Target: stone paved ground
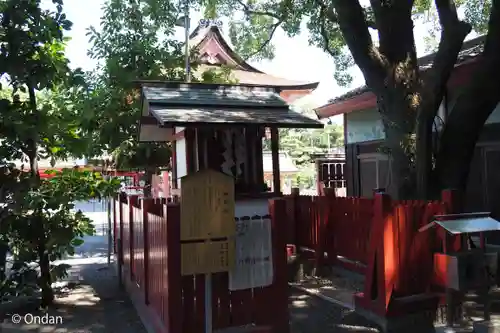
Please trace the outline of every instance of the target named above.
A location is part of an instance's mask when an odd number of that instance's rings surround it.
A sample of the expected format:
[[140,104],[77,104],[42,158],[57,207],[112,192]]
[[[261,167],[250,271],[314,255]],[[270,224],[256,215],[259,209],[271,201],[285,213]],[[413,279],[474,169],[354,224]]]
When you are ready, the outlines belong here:
[[[33,324],[29,325],[15,324],[10,320],[10,315],[0,326],[0,333],[20,333],[24,332],[37,333],[146,333],[135,310],[126,294],[118,288],[118,279],[112,265],[109,269],[107,263],[107,237],[105,233],[96,234],[98,235],[85,237],[85,243],[76,250],[76,255],[59,263],[71,264],[70,275],[64,282],[57,283],[62,292],[57,298],[55,307],[49,311],[49,315],[60,316],[62,322],[55,325],[41,325]],[[103,222],[93,217],[97,230]]]
[[297,290],[290,287],[289,307],[291,324],[291,333],[349,333],[356,332],[361,333],[376,332],[380,332],[374,325],[350,310]]
[[17,333],[25,332],[42,333],[146,333],[133,306],[125,293],[119,290],[117,283],[117,278],[113,268],[108,269],[105,258],[91,258],[87,259],[73,259],[73,266],[68,287],[62,288],[63,293],[57,298],[55,307],[47,312],[52,316],[60,316],[62,323],[44,325],[34,324],[28,325],[16,324],[8,319],[0,326],[0,332]]

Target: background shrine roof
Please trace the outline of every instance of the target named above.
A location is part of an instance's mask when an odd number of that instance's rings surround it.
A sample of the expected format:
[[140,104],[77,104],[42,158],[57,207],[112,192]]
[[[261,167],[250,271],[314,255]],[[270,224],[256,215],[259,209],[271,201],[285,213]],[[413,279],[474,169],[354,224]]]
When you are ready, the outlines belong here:
[[[485,36],[481,36],[470,40],[464,43],[462,49],[458,55],[455,67],[459,66],[470,60],[475,58],[481,54],[484,48]],[[342,95],[329,100],[325,106],[331,104],[348,100],[364,93],[371,91],[366,85],[352,90]],[[430,69],[432,67],[436,53],[433,53],[426,56],[419,58],[418,62],[420,70],[423,71]]]
[[274,88],[246,85],[223,85],[192,83],[166,82],[153,84],[142,82],[142,89],[143,98],[148,109],[148,113],[155,117],[160,126],[167,126],[173,124],[180,126],[187,125],[217,124],[222,125],[241,125],[256,124],[282,127],[315,128],[322,128],[323,124],[319,121],[306,116],[292,110],[290,106],[282,99]]
[[199,60],[201,64],[198,69],[198,75],[209,69],[218,68],[222,65],[230,67],[233,76],[240,84],[253,84],[278,86],[296,90],[309,89],[314,89],[318,86],[319,82],[311,82],[290,80],[270,75],[263,72],[250,65],[235,52],[229,45],[217,26],[203,27],[199,26],[191,33],[189,42],[192,48],[196,48],[199,53]]

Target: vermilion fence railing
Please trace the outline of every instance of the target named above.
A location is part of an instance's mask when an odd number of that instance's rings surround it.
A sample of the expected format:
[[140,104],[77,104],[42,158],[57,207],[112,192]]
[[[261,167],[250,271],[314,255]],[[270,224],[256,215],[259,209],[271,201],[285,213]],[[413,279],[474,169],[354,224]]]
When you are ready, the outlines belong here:
[[[443,233],[419,232],[418,230],[432,221],[433,216],[457,211],[455,191],[443,191],[441,201],[423,201],[419,200],[405,201],[392,200],[388,194],[376,194],[374,198],[347,198],[328,195],[317,197],[295,195],[285,196],[290,231],[287,235],[287,241],[298,249],[312,250],[315,254],[316,265],[328,264],[341,266],[365,274],[365,291],[356,297],[356,304],[387,316],[390,302],[409,296],[422,295],[430,290],[433,267],[433,253],[441,250]],[[421,306],[435,306],[427,297],[419,298],[419,302],[428,302]],[[460,245],[456,237],[452,242],[454,249]],[[390,308],[397,309],[398,305]]]
[[[123,271],[122,276],[129,292],[134,295],[132,298],[144,308],[156,332],[179,332],[200,333],[204,331],[205,304],[205,275],[181,276],[180,253],[180,203],[166,203],[164,199],[140,199],[136,196],[119,195],[114,204],[115,249],[119,249],[119,241],[123,250]],[[285,333],[289,331],[286,243],[286,201],[281,199],[270,200],[270,215],[273,262],[273,283],[267,287],[230,291],[228,273],[217,273],[212,275],[211,287],[212,291],[212,324],[214,329],[252,325],[262,330],[251,332]]]

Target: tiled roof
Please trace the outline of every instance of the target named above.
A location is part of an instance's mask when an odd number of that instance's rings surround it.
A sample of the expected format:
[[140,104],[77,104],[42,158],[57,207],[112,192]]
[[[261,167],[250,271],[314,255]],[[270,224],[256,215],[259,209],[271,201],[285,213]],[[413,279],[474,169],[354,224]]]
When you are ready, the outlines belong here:
[[[470,40],[464,43],[462,49],[457,58],[457,61],[455,66],[459,66],[465,62],[474,58],[481,54],[484,48],[485,36],[481,36]],[[354,97],[370,91],[370,90],[367,86],[363,86],[352,90],[342,95],[329,100],[327,104],[331,104],[347,100]],[[419,66],[421,71],[426,71],[424,70],[430,69],[433,63],[436,53],[434,53],[418,59]]]
[[[274,86],[278,86],[282,88],[286,88],[291,89],[295,88],[300,89],[314,89],[318,86],[319,82],[311,82],[290,80],[278,77],[268,74],[260,72],[256,72],[248,71],[237,69],[231,69],[231,75],[238,83],[243,84],[267,85]],[[220,69],[220,66],[202,64],[204,65],[199,65],[196,72],[197,76],[201,76],[203,72],[213,69]]]
[[208,89],[200,84],[179,84],[178,87],[143,86],[143,93],[148,102],[155,105],[159,104],[173,106],[179,105],[186,106],[221,106],[244,107],[260,107],[264,106],[268,108],[277,107],[288,107],[287,103],[277,95],[273,89],[256,87],[223,85],[218,86],[213,89]]
[[163,126],[175,124],[179,126],[211,124],[226,125],[237,125],[254,124],[283,127],[300,128],[322,128],[323,124],[317,120],[310,118],[292,110],[290,106],[272,89],[268,88],[239,85],[221,85],[173,83],[166,82],[164,86],[143,84],[142,89],[144,98],[147,104],[149,114],[155,117],[159,124]]
[[[229,45],[223,36],[220,30],[217,26],[203,27],[198,26],[190,35],[190,44],[192,48],[195,48],[202,44],[205,40],[211,37],[215,38],[220,43],[223,48],[225,53],[229,56],[234,63],[238,64],[237,68],[232,68],[231,71],[240,84],[254,84],[287,87],[293,87],[297,89],[314,89],[318,86],[319,82],[309,82],[290,80],[273,76],[265,73],[257,69],[249,64],[236,53]],[[199,75],[205,70],[212,68],[221,68],[216,65],[213,66],[205,64],[199,66]]]

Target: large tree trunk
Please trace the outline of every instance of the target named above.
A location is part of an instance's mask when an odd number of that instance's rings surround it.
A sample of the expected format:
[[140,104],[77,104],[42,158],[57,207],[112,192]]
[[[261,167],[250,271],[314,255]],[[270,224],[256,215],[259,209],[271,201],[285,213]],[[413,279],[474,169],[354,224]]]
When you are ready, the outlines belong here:
[[418,109],[416,125],[416,144],[415,148],[416,174],[416,190],[417,196],[421,199],[428,199],[433,197],[436,191],[432,179],[434,146],[432,145],[434,120],[446,92],[446,87],[462,47],[464,40],[471,30],[470,24],[459,20],[455,6],[453,1],[447,0],[435,0],[442,31],[438,50],[434,59],[432,69],[424,76],[420,93],[420,104]]
[[412,136],[416,114],[404,96],[409,93],[396,89],[386,91],[382,98],[378,97],[378,106],[382,119],[386,136],[385,147],[388,151],[387,152],[391,157],[391,184],[394,191],[392,194],[399,199],[407,199],[413,197],[414,181],[414,170],[411,156],[411,152],[413,144]]
[[[386,134],[386,144],[392,159],[392,181],[398,198],[412,198],[418,195],[427,198],[428,190],[427,185],[432,168],[432,149],[431,142],[433,121],[445,92],[445,87],[453,68],[465,37],[470,31],[470,26],[466,23],[459,21],[454,4],[452,0],[434,0],[439,13],[439,18],[443,31],[440,44],[432,69],[425,73],[425,77],[420,77],[414,40],[412,14],[413,1],[393,2],[390,7],[379,1],[371,1],[379,37],[379,48],[374,46],[371,39],[360,2],[351,0],[338,0],[333,3],[337,15],[329,14],[337,21],[355,61],[362,71],[367,84],[376,95]],[[415,166],[417,154],[421,161]]]
[[52,281],[50,269],[50,262],[49,255],[46,249],[45,244],[45,237],[42,237],[38,249],[39,260],[40,276],[39,281],[39,285],[41,289],[42,299],[42,306],[48,306],[52,304],[54,300],[54,293],[52,287]]
[[461,190],[465,190],[471,162],[475,146],[485,122],[500,100],[500,0],[494,0],[490,17],[488,33],[485,44],[485,49],[480,60],[479,68],[471,79],[467,87],[459,97],[448,119],[440,141],[440,149],[437,156],[436,167],[436,177],[442,189],[453,188]]

